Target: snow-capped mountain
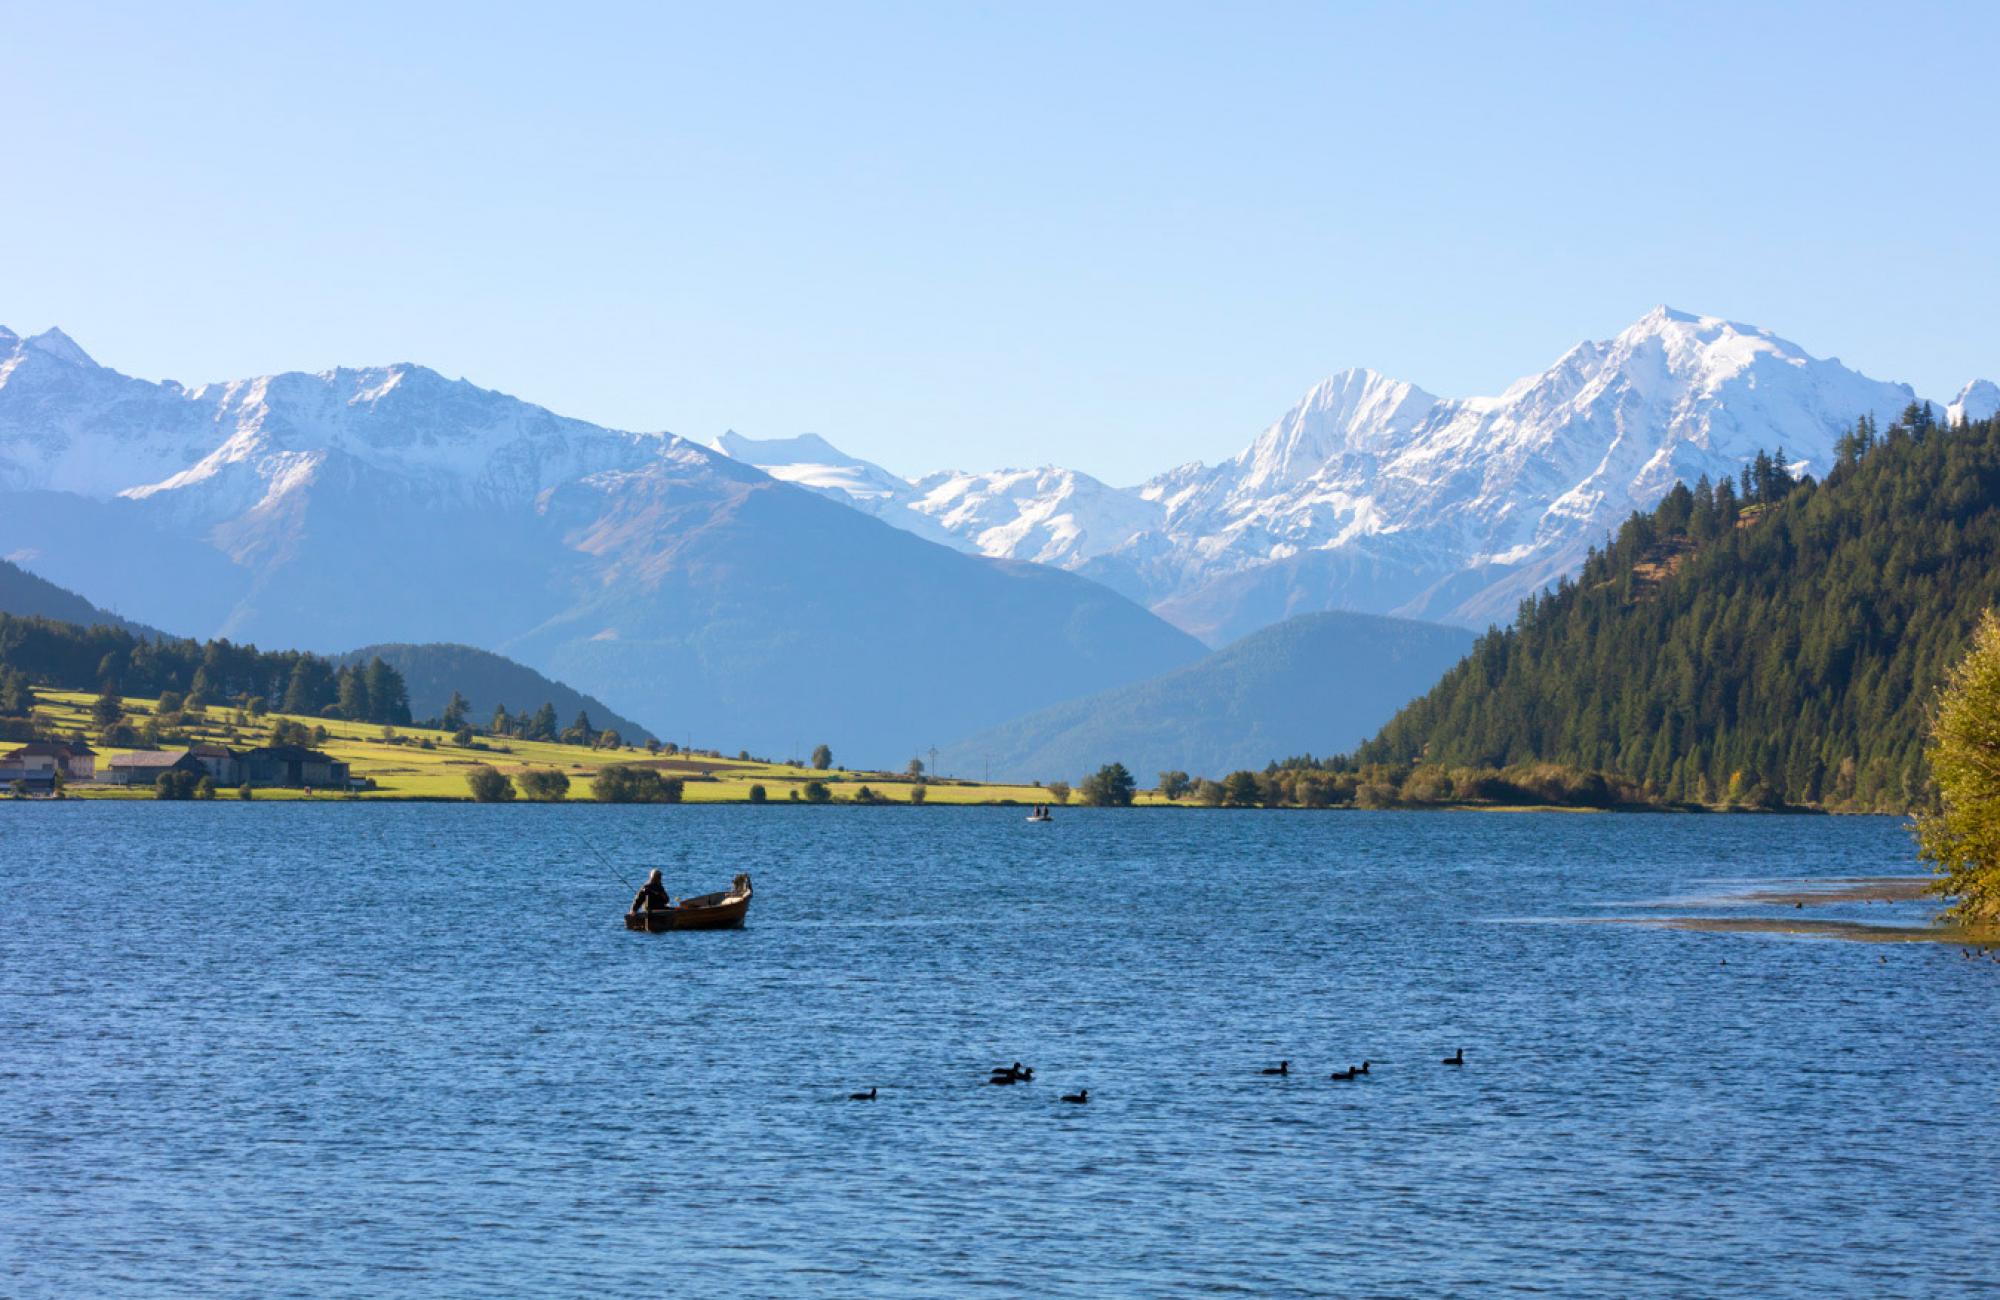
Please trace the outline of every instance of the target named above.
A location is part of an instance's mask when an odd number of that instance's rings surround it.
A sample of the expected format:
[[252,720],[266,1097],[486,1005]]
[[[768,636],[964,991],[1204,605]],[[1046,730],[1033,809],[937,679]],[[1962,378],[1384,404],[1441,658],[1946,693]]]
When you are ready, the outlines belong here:
[[[196,388],[137,380],[104,367],[56,330],[26,339],[0,330],[0,554],[126,615],[183,632],[328,651],[367,642],[463,641],[510,654],[674,735],[782,755],[823,739],[857,760],[901,764],[914,751],[1084,691],[1126,683],[1198,658],[1199,644],[1104,587],[1056,570],[989,559],[925,541],[672,434],[607,429],[413,365],[284,374]],[[848,463],[844,500],[867,488],[869,466]],[[794,452],[831,451],[794,439]]]
[[1983,421],[2000,413],[2000,386],[1989,380],[1980,379],[1967,384],[1946,408],[1946,421],[1953,424],[1963,421]]
[[915,498],[905,507],[981,553],[1075,569],[1098,555],[1126,547],[1163,523],[1163,512],[1150,502],[1077,471],[1046,467],[1034,470],[1003,470],[984,473],[940,472],[914,481]]
[[[1565,572],[1630,511],[1649,506],[1676,481],[1732,475],[1759,450],[1781,446],[1809,472],[1827,467],[1837,438],[1865,413],[1890,423],[1917,397],[1907,385],[1877,381],[1753,326],[1658,307],[1612,339],[1578,344],[1546,371],[1522,379],[1497,396],[1446,400],[1368,370],[1349,370],[1322,382],[1236,456],[1215,466],[1186,464],[1126,491],[1066,470],[934,475],[914,482],[915,500],[885,492],[880,517],[913,528],[912,515],[931,519],[983,554],[1036,560],[1082,572],[1135,598],[1215,645],[1290,615],[1335,607],[1482,624],[1506,618],[1521,597]],[[1946,409],[1947,418],[1980,418],[2000,405],[2000,388],[1979,380]]]
[[[1519,381],[1497,397],[1435,402],[1400,432],[1368,418],[1351,419],[1322,436],[1320,467],[1273,492],[1262,485],[1286,480],[1276,461],[1301,413],[1289,415],[1244,456],[1198,475],[1190,488],[1169,477],[1147,490],[1173,493],[1167,531],[1202,556],[1202,585],[1155,598],[1163,614],[1200,634],[1225,637],[1244,629],[1231,600],[1248,571],[1276,561],[1299,576],[1289,589],[1288,612],[1349,599],[1346,565],[1326,563],[1349,548],[1408,576],[1364,601],[1364,608],[1475,623],[1504,618],[1523,595],[1580,560],[1583,552],[1634,509],[1648,507],[1676,481],[1734,474],[1758,449],[1781,446],[1810,472],[1828,466],[1836,439],[1864,413],[1889,423],[1916,397],[1906,385],[1877,382],[1758,328],[1660,307],[1609,341],[1580,343],[1544,372]],[[1464,573],[1483,575],[1472,591],[1450,580]],[[1335,578],[1335,590],[1316,590],[1323,574]]]
[[755,439],[730,430],[710,442],[710,449],[761,469],[772,477],[857,508],[936,543],[974,554],[978,549],[962,537],[932,523],[926,516],[909,512],[918,495],[915,486],[878,465],[843,453],[817,434],[809,433],[787,438]]

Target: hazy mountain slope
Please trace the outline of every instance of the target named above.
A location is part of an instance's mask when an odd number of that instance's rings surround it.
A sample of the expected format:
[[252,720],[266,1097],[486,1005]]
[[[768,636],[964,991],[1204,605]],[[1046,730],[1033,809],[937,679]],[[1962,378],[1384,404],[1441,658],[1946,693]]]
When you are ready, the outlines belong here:
[[1337,752],[1353,747],[1458,662],[1474,642],[1472,634],[1459,628],[1353,613],[1318,613],[1287,619],[1189,665],[1151,680],[1059,704],[954,743],[939,754],[941,770],[969,776],[991,771],[996,778],[1072,780],[1106,762],[1120,761],[1146,781],[1165,769],[1217,776],[1296,754]]
[[45,336],[35,342],[0,338],[0,553],[31,552],[39,569],[132,612],[198,634],[333,651],[362,642],[460,642],[505,651],[677,739],[771,751],[822,739],[857,761],[899,761],[910,744],[975,729],[1070,695],[1142,678],[1199,656],[1200,646],[1115,593],[1068,575],[974,557],[921,540],[672,435],[610,431],[411,365],[281,375],[191,389],[132,381]]
[[532,711],[545,702],[552,703],[562,725],[567,726],[580,711],[587,712],[594,728],[616,730],[627,743],[639,742],[653,735],[644,726],[617,713],[601,701],[501,655],[465,645],[444,643],[415,644],[368,645],[337,657],[338,663],[366,663],[378,655],[405,678],[413,717],[421,719],[441,716],[454,690],[470,703],[469,721],[483,727],[491,718],[495,707],[504,705],[511,712]]
[[1107,589],[1053,569],[986,560],[935,547],[848,508],[765,478],[746,479],[691,508],[664,470],[654,470],[626,481],[581,483],[556,494],[548,507],[568,547],[593,550],[600,560],[563,614],[501,647],[576,683],[618,681],[620,706],[659,720],[669,738],[726,736],[757,751],[792,757],[822,739],[872,762],[899,763],[921,748],[1004,720],[1063,696],[1138,680],[1200,657],[1200,645]]
[[165,635],[156,629],[126,619],[99,608],[81,596],[35,575],[12,563],[0,558],[0,612],[21,616],[35,616],[86,626],[101,624],[121,628],[139,635],[155,638]]
[[1924,797],[1923,750],[1929,704],[1983,609],[2000,602],[2000,419],[1963,427],[1890,429],[1880,446],[1834,466],[1823,482],[1763,492],[1756,511],[1739,511],[1737,501],[1678,490],[1622,528],[1608,552],[1591,557],[1578,579],[1539,599],[1513,627],[1484,636],[1469,657],[1356,753],[1360,761],[1400,762],[1419,752],[1440,764],[1471,766],[1546,761],[1621,774],[1674,799],[1719,800],[1733,793],[1868,810],[1904,810]]
[[970,552],[977,550],[970,542],[910,508],[920,495],[914,485],[878,465],[841,452],[818,435],[809,433],[788,438],[754,439],[729,430],[709,443],[711,449],[762,470],[771,476],[864,511],[935,543]]

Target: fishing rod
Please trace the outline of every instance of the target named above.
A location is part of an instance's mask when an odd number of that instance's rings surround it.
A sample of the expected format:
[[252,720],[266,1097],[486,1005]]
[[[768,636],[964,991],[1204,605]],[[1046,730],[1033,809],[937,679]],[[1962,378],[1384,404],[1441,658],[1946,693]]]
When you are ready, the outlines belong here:
[[618,879],[628,888],[636,889],[615,865],[579,832],[571,831],[573,837],[599,859],[602,864]]

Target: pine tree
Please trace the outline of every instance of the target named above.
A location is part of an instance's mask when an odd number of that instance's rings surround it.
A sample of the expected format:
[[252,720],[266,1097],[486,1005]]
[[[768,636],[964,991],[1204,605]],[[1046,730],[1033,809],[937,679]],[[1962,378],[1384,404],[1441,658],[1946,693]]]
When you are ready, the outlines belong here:
[[366,668],[365,683],[369,708],[368,720],[390,725],[407,725],[411,720],[407,688],[402,675],[379,656],[374,656]]
[[363,672],[350,665],[340,668],[337,678],[337,706],[342,717],[354,721],[366,721],[371,719],[373,713],[366,678]]

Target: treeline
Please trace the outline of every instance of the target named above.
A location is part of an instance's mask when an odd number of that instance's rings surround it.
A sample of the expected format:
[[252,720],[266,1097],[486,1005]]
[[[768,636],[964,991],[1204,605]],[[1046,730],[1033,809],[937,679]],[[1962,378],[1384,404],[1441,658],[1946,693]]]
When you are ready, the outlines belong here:
[[[504,704],[497,705],[482,733],[490,736],[576,745],[594,748],[620,748],[625,741],[616,729],[599,729],[593,725],[586,710],[581,710],[567,727],[560,727],[553,703],[545,702],[535,712],[510,713]],[[477,732],[467,721],[472,706],[454,690],[439,723],[441,729],[466,734]],[[663,748],[657,740],[648,739],[648,749],[658,753]],[[667,752],[677,752],[677,746],[665,746]]]
[[298,651],[266,651],[222,639],[200,642],[191,639],[149,638],[104,625],[85,626],[42,618],[0,614],[0,664],[23,675],[31,684],[58,689],[112,692],[138,697],[181,696],[189,707],[257,702],[267,708],[288,713],[390,724],[411,722],[407,690],[400,674],[377,657],[365,665],[339,666],[320,656]]
[[[44,618],[0,613],[0,717],[26,717],[32,708],[34,687],[162,699],[164,712],[198,711],[211,706],[235,706],[257,716],[268,712],[396,726],[414,724],[404,675],[378,655],[364,662],[342,663],[304,651],[267,651],[221,639],[199,642],[191,639],[149,638],[106,625],[85,626]],[[467,738],[476,734],[605,748],[619,747],[624,741],[617,730],[596,728],[583,710],[566,726],[560,724],[552,702],[514,714],[498,705],[484,729],[470,723],[471,704],[454,691],[442,717],[421,720]]]
[[1913,406],[1885,431],[1865,419],[1843,438],[1825,481],[1793,478],[1781,453],[1757,456],[1739,481],[1676,486],[1653,511],[1635,513],[1604,548],[1592,551],[1578,576],[1523,603],[1514,627],[1485,634],[1467,658],[1351,756],[1325,761],[1293,760],[1278,767],[1331,775],[1400,772],[1406,784],[1549,763],[1630,782],[1647,798],[1710,804],[1805,805],[1854,810],[1903,811],[1925,798],[1924,735],[1928,705],[1983,610],[2000,601],[2000,421],[1940,426],[1928,406]]
[[1308,756],[1276,761],[1262,771],[1239,770],[1222,779],[1197,778],[1179,770],[1159,773],[1157,789],[1167,800],[1217,807],[1266,807],[1387,809],[1474,805],[1609,808],[1657,805],[1662,799],[1633,782],[1615,776],[1548,763],[1526,763],[1505,768],[1379,763],[1349,766],[1344,759],[1323,763]]

